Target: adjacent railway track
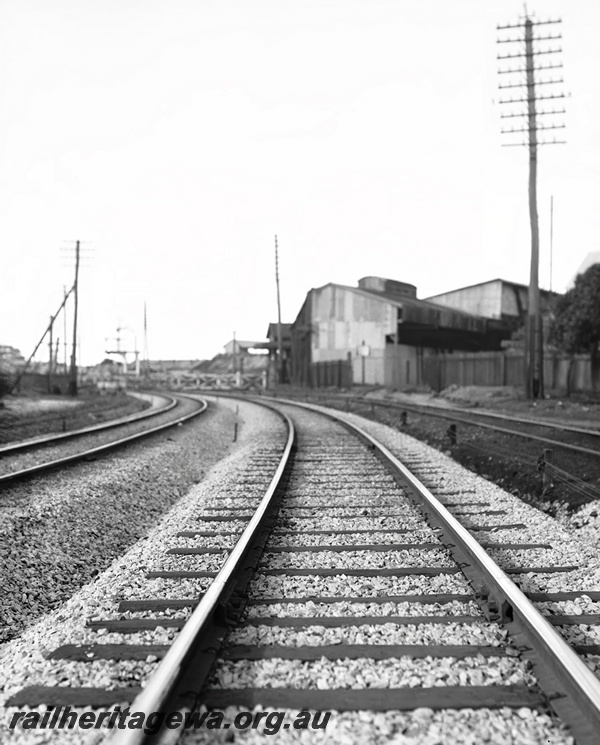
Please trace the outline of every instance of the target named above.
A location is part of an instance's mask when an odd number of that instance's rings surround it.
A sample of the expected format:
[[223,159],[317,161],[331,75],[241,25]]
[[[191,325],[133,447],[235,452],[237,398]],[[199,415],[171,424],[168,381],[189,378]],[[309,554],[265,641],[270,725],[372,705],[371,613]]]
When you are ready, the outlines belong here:
[[17,453],[70,439],[78,438],[88,434],[117,428],[130,423],[151,418],[177,407],[177,399],[170,395],[154,396],[150,397],[158,399],[159,403],[145,410],[90,426],[62,432],[39,435],[35,437],[8,443],[0,446],[0,456]]
[[[595,744],[600,726],[600,682],[579,655],[595,651],[589,645],[568,646],[556,629],[583,621],[566,615],[543,618],[531,602],[570,600],[585,593],[592,601],[600,599],[599,592],[523,593],[510,578],[571,571],[576,568],[538,559],[552,554],[552,546],[517,537],[527,526],[516,522],[508,510],[496,509],[470,489],[453,488],[423,457],[408,454],[406,465],[367,432],[332,415],[278,403],[287,424],[286,444],[256,453],[253,463],[256,484],[267,486],[259,498],[247,495],[247,488],[225,498],[215,495],[195,524],[184,525],[177,533],[179,544],[165,554],[164,567],[147,575],[172,587],[196,582],[204,589],[195,596],[143,597],[119,602],[119,618],[90,620],[88,630],[122,636],[118,643],[65,644],[50,653],[51,659],[85,663],[162,660],[144,687],[28,687],[11,697],[10,706],[107,706],[128,701],[132,711],[173,713],[199,706],[331,710],[367,715],[429,708],[455,717],[460,730],[461,712],[477,708],[493,719],[499,711],[510,727],[528,726],[527,711],[551,712],[569,726],[579,745]],[[164,628],[182,629],[172,645],[128,642],[129,637]],[[118,731],[114,742],[131,744],[150,741],[142,729]],[[187,621],[177,612],[194,608]],[[493,553],[503,556],[502,567],[490,557]],[[600,617],[583,619],[598,624]]]
[[600,498],[600,430],[573,425],[567,422],[552,421],[476,409],[462,409],[367,397],[312,393],[299,399],[357,413],[370,419],[388,424],[444,450],[450,448],[455,459],[473,470],[530,499],[541,497],[552,502],[575,508]]
[[[365,397],[328,394],[322,396],[318,394],[302,397],[306,400],[346,410],[365,409],[372,411],[381,410],[398,413],[400,420],[406,422],[408,412],[445,421],[454,424],[461,424],[537,442],[546,446],[559,448],[571,452],[600,457],[600,429],[575,426],[569,424],[489,411],[418,404]],[[563,439],[542,435],[543,432],[562,433]]]
[[10,444],[0,447],[0,485],[21,480],[83,460],[94,458],[135,441],[180,424],[204,412],[208,406],[206,401],[183,396],[165,395],[163,404],[148,410],[112,421],[64,433],[56,433]]

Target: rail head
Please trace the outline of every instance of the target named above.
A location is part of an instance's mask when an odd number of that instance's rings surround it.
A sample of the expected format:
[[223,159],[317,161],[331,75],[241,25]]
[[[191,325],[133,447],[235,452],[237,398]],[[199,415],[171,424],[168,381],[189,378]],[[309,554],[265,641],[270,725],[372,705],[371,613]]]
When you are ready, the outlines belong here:
[[[241,562],[254,542],[263,522],[271,507],[276,492],[281,482],[295,442],[295,429],[291,418],[268,403],[261,401],[254,401],[276,412],[284,421],[287,427],[286,444],[274,475],[257,509],[219,572],[144,688],[131,705],[131,711],[144,713],[146,718],[151,713],[164,712],[165,704],[171,697],[180,677],[184,674],[187,661],[194,652],[205,630],[209,627],[223,600],[224,596],[240,569]],[[141,745],[162,742],[164,737],[173,738],[173,732],[164,730],[154,735],[146,735],[142,729],[117,731],[109,741],[114,745]]]

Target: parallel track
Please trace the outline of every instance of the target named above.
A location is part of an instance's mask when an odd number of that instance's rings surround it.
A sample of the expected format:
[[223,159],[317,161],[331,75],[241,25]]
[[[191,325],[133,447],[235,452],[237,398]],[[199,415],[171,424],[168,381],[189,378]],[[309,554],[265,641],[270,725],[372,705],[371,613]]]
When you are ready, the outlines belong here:
[[[208,405],[205,400],[191,399],[196,403],[192,411],[155,426],[148,427],[139,432],[111,440],[103,444],[85,448],[75,453],[70,453],[57,458],[53,457],[24,468],[19,468],[0,475],[0,485],[22,480],[84,460],[99,456],[156,433],[180,424],[206,411]],[[136,422],[147,420],[174,410],[180,403],[181,398],[190,401],[189,397],[177,397],[169,396],[170,400],[167,405],[158,409],[67,433],[48,435],[21,443],[15,443],[0,450],[0,455],[13,455],[16,451],[36,449],[61,444],[66,439],[82,439],[99,431],[124,427]]]
[[[284,453],[257,511],[250,516],[243,496],[238,507],[223,508],[206,516],[203,530],[189,528],[179,536],[230,536],[240,531],[241,537],[218,572],[174,569],[151,574],[169,578],[216,577],[171,648],[150,651],[164,658],[142,691],[132,688],[111,691],[75,689],[26,689],[12,698],[10,705],[107,705],[136,697],[131,711],[170,712],[200,704],[221,708],[228,705],[351,710],[407,710],[422,706],[433,708],[551,708],[571,727],[579,745],[595,744],[600,726],[600,682],[474,538],[450,511],[453,503],[440,492],[436,498],[391,452],[365,431],[327,412],[335,424],[322,424],[319,442],[305,432],[295,447],[291,420]],[[317,659],[375,659],[410,665],[423,658],[484,656],[487,661],[512,659],[525,646],[532,650],[529,655],[538,684],[405,688],[267,688],[214,686],[224,666],[268,659],[298,660],[309,665]],[[384,628],[390,623],[402,629],[415,624],[477,624],[483,622],[509,631],[509,646],[382,644],[367,647],[352,641],[352,626]],[[256,627],[285,627],[288,633],[315,625],[341,630],[351,641],[308,646],[281,643],[255,647],[239,641]],[[82,661],[101,658],[144,659],[150,648],[122,645],[108,649],[97,645],[57,649],[53,657]],[[384,615],[372,609],[390,602],[398,609],[415,602],[419,608],[462,602],[473,608],[473,600],[484,613]],[[126,623],[94,621],[94,628],[120,629],[149,628],[169,623],[166,616]],[[322,592],[327,585],[340,588],[351,577],[361,578],[379,588],[375,593]],[[159,600],[150,598],[136,608],[154,610],[195,605],[195,599]],[[150,741],[141,729],[116,732],[115,743],[131,745]],[[287,616],[276,609],[287,604],[299,608],[311,600],[319,617],[302,614]],[[331,615],[327,608],[341,602],[370,610],[350,616]],[[200,547],[175,549],[169,553],[181,556],[212,555],[213,549]],[[298,587],[293,597],[275,591],[284,576]],[[304,430],[308,416],[315,418],[316,407],[306,407],[312,413],[292,414]],[[480,500],[472,515],[485,518],[490,512]],[[547,569],[527,566],[510,570],[516,574]],[[429,590],[409,593],[404,589],[414,583]],[[511,545],[523,551],[540,545]],[[231,639],[226,638],[232,625],[239,624]],[[467,514],[465,501],[454,510]],[[359,545],[350,541],[350,533],[361,539]],[[277,606],[271,616],[268,606]]]
[[0,446],[0,457],[6,455],[42,447],[58,443],[65,440],[78,438],[88,434],[120,427],[130,423],[154,417],[177,407],[177,399],[172,396],[162,395],[166,402],[161,406],[145,410],[123,417],[82,428],[65,432],[47,434],[6,444]]
[[[600,430],[573,426],[572,425],[487,411],[464,409],[454,409],[407,402],[400,402],[356,396],[347,396],[332,394],[316,395],[302,396],[301,400],[311,401],[326,406],[344,407],[348,410],[357,405],[368,406],[373,412],[376,408],[398,412],[412,412],[417,414],[445,420],[451,423],[459,423],[497,433],[516,437],[541,443],[545,446],[596,457],[600,455],[600,442],[596,448],[583,445],[543,436],[534,431],[547,429],[579,437],[583,440],[588,439],[592,442],[599,442]],[[508,427],[490,423],[489,419],[501,421]]]

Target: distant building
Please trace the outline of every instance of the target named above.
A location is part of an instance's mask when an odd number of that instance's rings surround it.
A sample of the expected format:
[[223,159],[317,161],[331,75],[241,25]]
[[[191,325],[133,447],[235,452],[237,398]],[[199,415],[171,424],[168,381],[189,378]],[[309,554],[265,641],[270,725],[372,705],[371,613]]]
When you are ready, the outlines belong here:
[[351,382],[398,387],[421,384],[423,357],[438,351],[499,349],[503,339],[508,338],[509,332],[503,321],[417,298],[415,285],[379,277],[364,277],[353,287],[331,283],[310,291],[291,329],[292,382],[301,385],[312,385],[320,364],[344,361],[351,370]]
[[[524,325],[528,309],[528,286],[500,279],[496,279],[472,285],[429,297],[427,301],[486,318],[500,320],[514,330]],[[540,303],[542,315],[549,313],[552,298],[556,297],[556,293],[540,289]]]
[[265,341],[259,341],[255,340],[253,341],[232,339],[224,345],[224,353],[227,355],[231,355],[241,353],[247,353],[250,349],[257,348],[261,348]]

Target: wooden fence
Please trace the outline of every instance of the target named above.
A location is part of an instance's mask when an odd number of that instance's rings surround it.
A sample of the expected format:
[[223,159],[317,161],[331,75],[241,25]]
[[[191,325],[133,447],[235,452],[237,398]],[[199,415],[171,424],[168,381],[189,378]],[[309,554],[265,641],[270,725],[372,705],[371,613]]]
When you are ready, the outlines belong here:
[[351,388],[353,378],[352,363],[347,360],[333,360],[314,363],[310,364],[310,383],[311,387],[328,387]]
[[[421,383],[439,392],[451,385],[466,386],[472,385],[483,386],[508,386],[523,387],[525,377],[525,365],[523,353],[488,352],[486,353],[471,353],[428,355],[422,358]],[[590,360],[587,355],[578,355],[568,358],[555,355],[544,358],[544,386],[546,390],[554,390],[564,392],[589,392],[594,390]]]

